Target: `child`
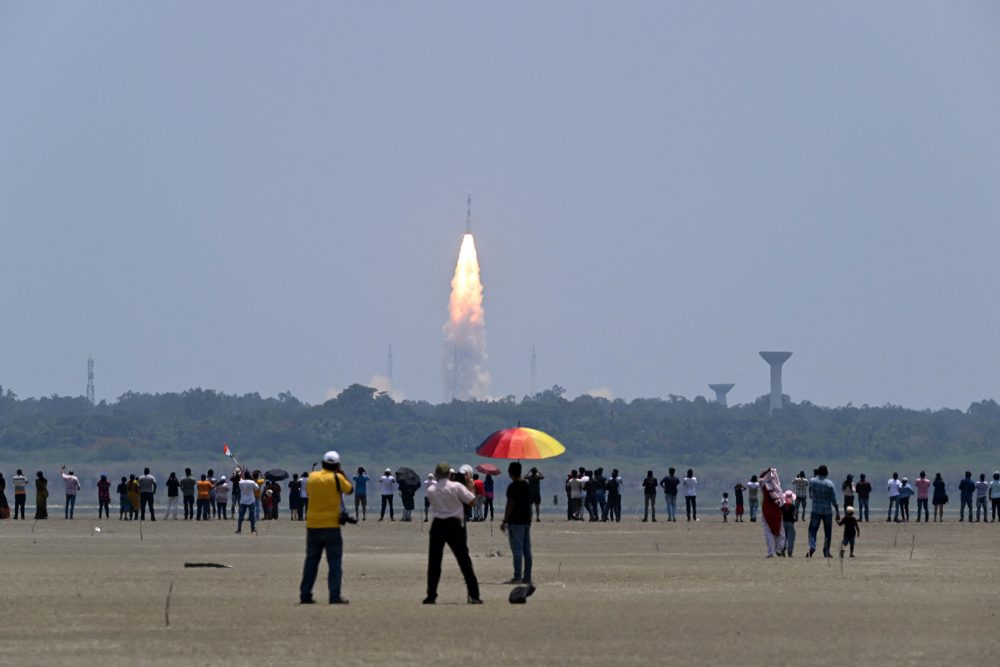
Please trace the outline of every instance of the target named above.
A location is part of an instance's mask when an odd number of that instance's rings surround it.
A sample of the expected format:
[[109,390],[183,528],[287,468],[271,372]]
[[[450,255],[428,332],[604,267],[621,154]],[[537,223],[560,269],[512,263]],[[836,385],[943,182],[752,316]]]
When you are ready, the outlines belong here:
[[781,555],[789,557],[793,556],[794,545],[796,536],[795,527],[798,517],[795,494],[790,490],[785,493],[784,502],[781,508],[786,540],[786,545]]
[[842,519],[838,517],[837,520],[838,525],[844,526],[844,532],[840,554],[840,558],[844,558],[844,547],[850,544],[850,557],[854,558],[854,551],[856,538],[860,536],[860,528],[859,523],[854,516],[854,508],[850,506],[845,508],[845,517]]
[[724,492],[723,495],[721,507],[721,510],[724,522],[727,522],[728,518],[729,511],[729,496],[728,492]]
[[745,488],[739,481],[734,487],[736,507],[735,514],[735,522],[743,522],[744,508],[744,504],[743,495]]

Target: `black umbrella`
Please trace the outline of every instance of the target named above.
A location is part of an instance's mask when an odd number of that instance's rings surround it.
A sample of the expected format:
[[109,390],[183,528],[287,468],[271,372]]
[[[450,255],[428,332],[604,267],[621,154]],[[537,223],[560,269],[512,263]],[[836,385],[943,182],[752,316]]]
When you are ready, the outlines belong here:
[[272,481],[279,481],[287,479],[289,475],[286,470],[280,469],[271,469],[264,474],[265,479]]
[[409,468],[403,467],[396,471],[395,475],[397,483],[401,486],[412,487],[414,490],[419,488],[421,484],[420,478],[415,471]]

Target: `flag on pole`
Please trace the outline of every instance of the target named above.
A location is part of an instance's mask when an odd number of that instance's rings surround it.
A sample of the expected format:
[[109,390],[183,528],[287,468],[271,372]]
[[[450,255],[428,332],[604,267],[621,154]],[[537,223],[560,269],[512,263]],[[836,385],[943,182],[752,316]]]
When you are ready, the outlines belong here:
[[224,455],[228,456],[232,458],[234,456],[233,455],[230,448],[229,448],[228,444],[224,443]]

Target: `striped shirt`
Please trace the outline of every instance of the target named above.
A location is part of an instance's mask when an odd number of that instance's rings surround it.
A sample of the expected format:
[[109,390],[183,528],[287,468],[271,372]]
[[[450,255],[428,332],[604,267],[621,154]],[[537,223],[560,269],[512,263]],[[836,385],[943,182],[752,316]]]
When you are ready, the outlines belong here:
[[809,481],[810,494],[812,501],[812,514],[829,515],[833,513],[833,508],[837,507],[836,489],[833,482],[824,477],[815,477]]

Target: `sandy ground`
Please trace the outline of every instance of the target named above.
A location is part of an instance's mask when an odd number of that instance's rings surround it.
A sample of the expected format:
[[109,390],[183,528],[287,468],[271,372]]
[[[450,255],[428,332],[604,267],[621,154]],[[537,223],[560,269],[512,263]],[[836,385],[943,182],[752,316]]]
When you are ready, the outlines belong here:
[[[856,560],[805,559],[805,524],[799,523],[801,552],[793,559],[765,559],[760,524],[723,524],[715,515],[697,523],[640,523],[632,517],[620,524],[569,523],[551,517],[533,527],[537,592],[526,605],[508,605],[503,580],[512,576],[509,549],[498,525],[471,524],[470,543],[485,605],[468,606],[459,572],[447,552],[438,606],[424,607],[427,527],[420,523],[368,523],[345,528],[344,595],[350,598],[349,606],[296,604],[304,546],[303,525],[282,520],[263,524],[259,536],[234,535],[231,522],[144,522],[141,542],[137,524],[77,517],[75,521],[13,522],[0,522],[2,601],[0,608],[0,663],[71,664],[231,664],[378,663],[510,664],[521,659],[543,664],[634,664],[639,660],[688,664],[801,664],[952,663],[963,658],[995,660],[1000,599],[1000,525],[959,523],[894,525],[881,522],[865,525]],[[232,565],[231,569],[185,569],[184,561],[215,561]],[[325,600],[325,563],[315,593]],[[171,583],[170,626],[166,626],[165,603]]]

